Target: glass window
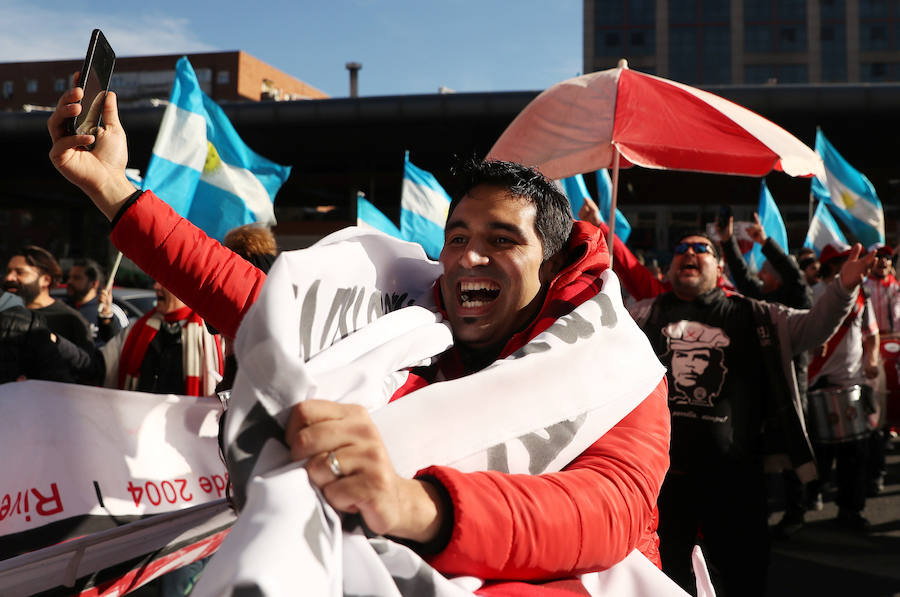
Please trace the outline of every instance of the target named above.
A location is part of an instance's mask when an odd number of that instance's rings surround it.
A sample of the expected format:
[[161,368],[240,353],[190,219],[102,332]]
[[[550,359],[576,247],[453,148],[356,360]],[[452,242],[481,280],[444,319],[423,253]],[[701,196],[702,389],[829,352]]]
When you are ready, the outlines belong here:
[[823,21],[838,21],[843,22],[845,19],[845,11],[844,0],[820,0],[820,16]]
[[744,82],[748,84],[765,84],[775,77],[775,68],[771,65],[745,65],[744,70]]
[[744,15],[746,21],[771,21],[773,18],[773,2],[769,1],[751,0],[744,0]]
[[805,21],[806,13],[806,0],[777,0],[777,16],[778,20],[798,20]]
[[624,53],[624,46],[621,32],[617,31],[606,31],[597,31],[596,44],[596,56],[605,56],[622,57]]
[[216,75],[216,84],[228,84],[230,81],[230,71],[226,70],[219,70]]
[[774,51],[774,42],[772,33],[773,29],[771,25],[755,25],[749,24],[745,25],[744,40],[744,49],[748,52],[770,52]]
[[654,29],[636,29],[630,31],[628,41],[628,54],[638,56],[651,56],[655,54],[655,33]]
[[671,27],[669,34],[670,76],[674,80],[690,84],[698,83],[698,39],[696,27]]
[[779,65],[776,69],[776,76],[778,83],[808,83],[808,70],[806,65],[802,64],[790,64],[788,65]]
[[779,27],[778,47],[777,48],[779,52],[794,52],[806,50],[806,31],[805,27],[789,25],[787,26],[783,25]]
[[886,25],[882,23],[876,24],[860,23],[860,47],[862,51],[873,50],[883,50],[889,48],[890,42]]
[[730,0],[702,0],[701,12],[703,22],[729,22],[730,18]]
[[823,37],[821,44],[822,78],[823,82],[846,82],[847,78],[846,59],[845,27],[839,25],[831,27],[831,39],[826,39]]
[[703,29],[702,36],[702,68],[700,84],[727,84],[731,82],[730,37],[730,27],[714,27],[708,26]]
[[699,16],[698,11],[698,0],[669,0],[669,22],[673,24],[694,24],[698,23]]
[[26,92],[30,94],[36,93],[38,90],[38,79],[27,79],[26,82]]
[[829,25],[821,26],[820,37],[820,41],[826,42],[833,41],[835,37],[835,30],[834,26]]
[[624,17],[623,2],[620,0],[595,0],[595,22],[598,27],[604,27],[624,25]]
[[627,10],[627,21],[628,25],[655,25],[655,14],[656,0],[627,0],[626,4]]
[[890,2],[887,0],[861,0],[859,8],[860,12],[860,18],[864,19],[871,18],[886,18],[890,17]]
[[889,65],[882,63],[862,63],[860,75],[863,82],[879,82],[888,80]]
[[66,87],[66,80],[63,78],[56,78],[54,81],[54,92],[61,92],[65,91]]
[[14,82],[8,80],[3,82],[2,89],[2,95],[5,99],[11,97],[14,91]]

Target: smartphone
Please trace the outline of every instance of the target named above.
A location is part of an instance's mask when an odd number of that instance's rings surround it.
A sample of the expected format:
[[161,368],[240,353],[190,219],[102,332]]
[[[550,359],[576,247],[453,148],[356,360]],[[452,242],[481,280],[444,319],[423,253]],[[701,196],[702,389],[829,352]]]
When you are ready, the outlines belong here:
[[[102,127],[102,112],[109,86],[115,62],[115,54],[102,32],[98,29],[94,29],[92,33],[84,62],[78,78],[77,86],[84,88],[84,95],[81,101],[82,111],[78,116],[69,120],[68,125],[68,131],[70,135],[79,134],[95,134],[98,129]],[[93,149],[92,143],[87,149]]]
[[719,210],[717,218],[717,223],[720,228],[724,229],[727,227],[729,219],[732,217],[732,210],[730,205],[722,205]]

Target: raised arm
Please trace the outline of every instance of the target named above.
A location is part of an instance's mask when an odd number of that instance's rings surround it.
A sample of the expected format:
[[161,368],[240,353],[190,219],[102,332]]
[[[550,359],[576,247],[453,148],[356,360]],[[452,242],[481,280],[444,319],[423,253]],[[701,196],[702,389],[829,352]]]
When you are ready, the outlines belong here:
[[858,242],[852,249],[849,258],[842,268],[840,274],[827,286],[811,310],[799,310],[784,308],[777,311],[787,320],[793,354],[813,349],[825,343],[835,331],[849,312],[856,297],[862,280],[872,266],[873,253],[860,258],[862,247]]
[[[262,271],[247,262],[178,215],[150,192],[139,193],[125,175],[128,156],[126,135],[119,120],[115,92],[108,93],[103,110],[104,128],[95,135],[66,136],[66,119],[80,114],[81,106],[77,103],[84,93],[79,87],[64,92],[47,124],[53,144],[50,154],[51,161],[64,177],[84,191],[101,212],[113,223],[112,242],[146,273],[158,281],[225,335],[233,338],[245,313],[256,299],[266,276]],[[83,148],[96,140],[93,152]]]
[[720,238],[723,255],[736,288],[740,293],[752,298],[762,298],[761,283],[758,278],[752,275],[746,262],[740,252],[737,241],[733,234],[733,217],[729,217],[727,225],[723,227],[716,225]]
[[783,298],[783,302],[792,306],[810,306],[809,287],[806,282],[805,276],[794,259],[784,251],[782,247],[769,236],[762,244],[762,250],[763,254],[778,274],[781,279],[780,293]]
[[[636,300],[651,298],[670,290],[670,286],[660,281],[643,265],[639,261],[620,239],[616,235],[613,245],[613,269],[630,295]],[[608,226],[601,220],[597,206],[589,197],[585,197],[583,206],[579,212],[579,218],[593,224],[602,230],[604,235],[608,234]]]

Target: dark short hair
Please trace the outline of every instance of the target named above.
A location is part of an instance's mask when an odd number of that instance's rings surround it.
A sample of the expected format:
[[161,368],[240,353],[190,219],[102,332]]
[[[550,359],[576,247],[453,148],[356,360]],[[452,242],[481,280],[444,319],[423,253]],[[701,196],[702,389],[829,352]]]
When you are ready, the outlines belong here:
[[681,243],[686,237],[697,236],[702,237],[708,240],[712,246],[714,254],[717,260],[721,259],[722,255],[720,246],[711,236],[704,231],[693,231],[680,235],[678,242],[676,244]]
[[102,269],[97,262],[92,259],[84,258],[76,258],[72,263],[72,267],[78,266],[84,268],[85,275],[90,282],[99,282],[101,286],[105,283],[105,275]]
[[32,245],[28,245],[13,254],[13,257],[18,256],[22,256],[25,260],[27,264],[39,270],[43,274],[50,276],[51,280],[50,287],[57,285],[62,279],[63,272],[58,262],[49,251],[40,247]]
[[512,196],[524,199],[536,207],[535,229],[542,242],[544,260],[548,259],[565,247],[572,230],[574,220],[568,199],[553,183],[537,170],[517,163],[497,160],[482,161],[474,159],[458,162],[451,173],[460,180],[458,186],[460,192],[451,201],[448,213],[448,218],[465,195],[474,188],[480,185],[493,185],[507,189]]

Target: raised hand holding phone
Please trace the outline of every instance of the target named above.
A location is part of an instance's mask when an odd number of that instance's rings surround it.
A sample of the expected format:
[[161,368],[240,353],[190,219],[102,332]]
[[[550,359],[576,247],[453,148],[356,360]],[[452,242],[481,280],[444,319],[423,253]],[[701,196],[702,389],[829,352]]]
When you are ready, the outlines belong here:
[[[115,63],[115,53],[100,29],[93,29],[82,68],[77,77],[76,86],[83,88],[82,111],[67,122],[68,135],[85,134],[95,135],[103,125],[102,112]],[[87,149],[93,149],[92,143]]]
[[[87,101],[84,88],[79,85],[63,93],[54,112],[48,120],[48,128],[53,144],[50,154],[51,161],[64,177],[84,191],[101,211],[111,220],[136,187],[128,181],[124,171],[128,159],[126,137],[118,117],[115,93],[108,90],[108,79],[112,70],[112,62],[101,56],[115,58],[100,30],[95,30],[91,37],[91,42],[85,62],[90,64],[85,73],[101,67],[94,65],[109,65],[98,77],[106,83],[105,88],[99,84],[92,98]],[[85,77],[84,81],[90,89],[90,77]],[[89,106],[85,111],[82,104]]]

